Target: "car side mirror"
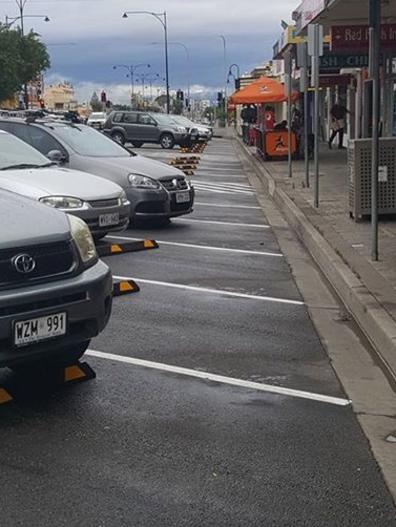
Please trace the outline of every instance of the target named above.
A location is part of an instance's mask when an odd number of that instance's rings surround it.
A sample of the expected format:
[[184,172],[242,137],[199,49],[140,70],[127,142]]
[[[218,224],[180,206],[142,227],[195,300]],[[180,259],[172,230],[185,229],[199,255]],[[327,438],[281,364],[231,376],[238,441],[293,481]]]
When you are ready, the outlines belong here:
[[52,151],[48,152],[47,157],[51,162],[61,165],[62,164],[66,161],[66,156],[59,150],[50,150]]

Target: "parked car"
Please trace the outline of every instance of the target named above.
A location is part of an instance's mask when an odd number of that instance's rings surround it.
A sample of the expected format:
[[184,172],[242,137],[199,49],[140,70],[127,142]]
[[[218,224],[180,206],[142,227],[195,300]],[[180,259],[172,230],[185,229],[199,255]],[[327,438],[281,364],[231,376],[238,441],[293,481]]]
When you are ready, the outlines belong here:
[[115,183],[87,173],[59,167],[31,146],[14,136],[0,129],[0,188],[31,198],[79,217],[86,222],[95,238],[100,238],[111,232],[122,231],[127,227],[129,220],[130,204],[124,191]]
[[82,220],[13,193],[0,190],[0,221],[3,227],[0,234],[0,367],[25,368],[37,364],[48,366],[60,366],[73,364],[85,353],[91,339],[104,329],[110,317],[112,304],[112,277],[109,269],[97,256],[94,243],[88,227]]
[[106,124],[107,117],[107,113],[105,112],[92,112],[89,116],[87,120],[88,125],[98,129],[103,129],[105,122]]
[[212,130],[208,127],[198,123],[192,121],[186,117],[181,115],[173,115],[169,116],[178,124],[186,127],[190,134],[196,137],[197,141],[209,141],[212,137]]
[[123,188],[131,204],[130,217],[132,223],[140,219],[167,219],[193,212],[194,189],[185,176],[179,169],[157,161],[138,156],[91,127],[64,122],[45,120],[39,120],[28,123],[20,119],[0,119],[0,129],[5,129],[33,146],[52,161],[58,162],[61,166],[88,172],[115,182]]
[[104,133],[123,145],[128,142],[137,148],[141,147],[144,143],[149,143],[160,144],[163,149],[171,149],[176,145],[184,146],[189,144],[191,140],[190,134],[184,125],[180,125],[167,115],[146,112],[130,111],[115,111],[109,115],[103,129]]

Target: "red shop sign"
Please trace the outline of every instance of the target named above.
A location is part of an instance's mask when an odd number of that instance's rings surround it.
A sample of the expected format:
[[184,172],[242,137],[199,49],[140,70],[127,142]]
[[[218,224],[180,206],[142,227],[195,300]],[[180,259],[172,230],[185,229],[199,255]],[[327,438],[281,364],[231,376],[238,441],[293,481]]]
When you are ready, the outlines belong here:
[[[369,47],[369,25],[350,25],[348,26],[333,26],[331,29],[331,51],[367,51]],[[396,24],[385,24],[381,26],[381,48],[391,49],[396,52]]]

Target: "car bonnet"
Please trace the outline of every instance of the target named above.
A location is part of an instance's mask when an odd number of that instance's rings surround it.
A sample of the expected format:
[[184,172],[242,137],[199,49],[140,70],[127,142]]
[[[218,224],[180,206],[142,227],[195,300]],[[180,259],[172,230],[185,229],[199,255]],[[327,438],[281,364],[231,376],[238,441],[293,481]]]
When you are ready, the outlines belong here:
[[15,247],[33,246],[42,243],[50,243],[70,239],[70,227],[67,219],[67,215],[50,207],[40,204],[11,192],[0,190],[0,221],[2,225],[0,236],[0,250]]
[[[7,188],[36,199],[50,195],[78,197],[83,200],[88,201],[118,198],[123,190],[119,186],[111,181],[83,172],[64,168],[52,167],[47,168],[37,169],[9,170],[0,172],[0,188],[2,180],[7,181]],[[15,190],[11,187],[13,181],[15,184]]]

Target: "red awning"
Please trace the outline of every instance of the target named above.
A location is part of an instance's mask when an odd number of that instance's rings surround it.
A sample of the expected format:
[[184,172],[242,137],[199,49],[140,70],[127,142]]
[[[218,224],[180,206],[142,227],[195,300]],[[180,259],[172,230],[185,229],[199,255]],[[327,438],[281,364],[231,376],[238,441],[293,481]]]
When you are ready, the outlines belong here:
[[[229,102],[236,105],[247,104],[267,104],[281,103],[287,101],[287,97],[285,91],[285,85],[274,79],[266,77],[261,77],[248,86],[236,92],[230,97]],[[294,101],[298,97],[298,93],[294,91],[293,96]]]

